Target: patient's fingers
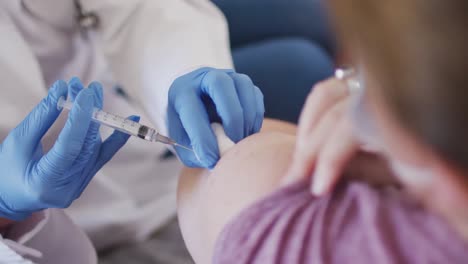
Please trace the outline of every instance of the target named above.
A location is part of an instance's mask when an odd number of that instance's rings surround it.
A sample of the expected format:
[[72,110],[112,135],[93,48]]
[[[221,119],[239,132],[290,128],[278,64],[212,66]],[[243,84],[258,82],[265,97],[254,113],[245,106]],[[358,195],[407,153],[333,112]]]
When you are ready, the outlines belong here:
[[347,87],[343,83],[343,82],[333,78],[317,84],[309,95],[301,114],[298,130],[298,138],[304,138],[312,132],[316,125],[326,112],[327,112],[336,104],[345,98],[349,95]]
[[329,140],[330,136],[336,128],[337,125],[342,118],[346,110],[347,102],[344,100],[333,106],[325,113],[321,117],[317,122],[316,127],[309,133],[297,138],[296,147],[294,152],[292,164],[286,176],[283,181],[283,184],[288,184],[311,176],[322,146]]
[[353,133],[351,125],[348,118],[342,118],[336,129],[331,134],[322,148],[317,158],[316,168],[312,178],[311,191],[314,195],[322,195],[329,192],[344,174],[345,168],[359,150],[359,144]]

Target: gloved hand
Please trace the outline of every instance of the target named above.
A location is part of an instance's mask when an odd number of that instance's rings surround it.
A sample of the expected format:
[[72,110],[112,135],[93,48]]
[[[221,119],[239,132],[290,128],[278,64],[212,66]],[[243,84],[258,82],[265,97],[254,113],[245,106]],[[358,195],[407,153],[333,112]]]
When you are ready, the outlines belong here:
[[[84,89],[79,79],[75,78],[68,84],[60,80],[52,86],[47,97],[12,131],[0,146],[0,217],[16,220],[24,219],[34,212],[48,208],[65,208],[78,198],[95,174],[128,140],[128,136],[119,132],[114,132],[106,141],[102,142],[99,132],[99,125],[91,121],[93,107],[102,107],[103,95],[101,85],[93,82],[88,89]],[[74,101],[74,105],[68,116],[68,120],[51,150],[44,155],[42,148],[41,139],[59,116],[60,112],[57,108],[57,101],[62,96],[67,96],[67,88],[71,89],[69,95]],[[133,117],[134,121],[139,118]]]
[[221,122],[227,135],[235,143],[250,135],[259,132],[262,125],[265,110],[263,100],[263,95],[258,87],[254,85],[248,76],[236,73],[232,70],[219,70],[211,68],[202,68],[176,79],[169,90],[168,121],[169,136],[180,144],[191,146],[196,153],[176,147],[177,154],[185,165],[191,167],[198,167],[213,168],[216,164],[220,157],[216,139],[210,125],[211,122]]

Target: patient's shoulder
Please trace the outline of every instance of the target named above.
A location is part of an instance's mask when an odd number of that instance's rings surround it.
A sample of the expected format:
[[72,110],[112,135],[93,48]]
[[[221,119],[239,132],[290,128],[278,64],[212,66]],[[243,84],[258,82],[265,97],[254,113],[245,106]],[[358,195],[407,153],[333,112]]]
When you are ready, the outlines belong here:
[[222,229],[234,216],[260,199],[270,194],[279,188],[280,182],[287,169],[294,145],[295,139],[293,135],[282,132],[274,132],[262,131],[243,140],[224,153],[221,159],[212,171],[196,169],[185,169],[180,178],[178,190],[178,211],[181,229],[188,247],[195,260],[199,263],[208,263],[212,256],[215,241]]
[[443,221],[427,212],[400,193],[390,189],[378,192],[363,184],[355,183],[345,186],[332,195],[320,198],[313,197],[309,192],[308,184],[301,182],[280,190],[256,203],[240,213],[226,226],[217,240],[213,263],[238,263],[414,263],[463,263],[466,259],[468,246],[454,234]]

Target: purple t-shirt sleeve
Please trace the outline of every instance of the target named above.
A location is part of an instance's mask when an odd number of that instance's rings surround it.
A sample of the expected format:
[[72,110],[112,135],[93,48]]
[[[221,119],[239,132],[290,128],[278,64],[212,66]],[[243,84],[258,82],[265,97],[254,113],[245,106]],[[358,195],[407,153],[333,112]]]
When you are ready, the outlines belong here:
[[401,193],[392,189],[377,191],[363,184],[355,183],[342,187],[333,194],[325,197],[316,198],[309,194],[309,189],[307,183],[301,182],[280,190],[243,211],[224,228],[217,241],[213,258],[214,264],[239,263],[375,263],[468,263],[468,245],[440,219],[424,210]]

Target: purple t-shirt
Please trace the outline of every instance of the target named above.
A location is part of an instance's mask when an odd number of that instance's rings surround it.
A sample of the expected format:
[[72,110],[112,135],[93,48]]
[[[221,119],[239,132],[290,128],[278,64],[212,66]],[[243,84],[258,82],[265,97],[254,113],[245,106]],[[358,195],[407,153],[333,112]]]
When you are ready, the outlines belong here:
[[302,263],[392,263],[468,263],[468,244],[459,237],[444,221],[423,209],[400,192],[392,189],[378,191],[360,183],[354,183],[341,187],[333,194],[326,197],[316,198],[309,194],[309,189],[306,183],[303,182],[284,188],[255,204],[242,212],[225,227],[217,241],[213,260],[214,264],[234,263],[238,264],[247,263],[283,263],[287,264]]

